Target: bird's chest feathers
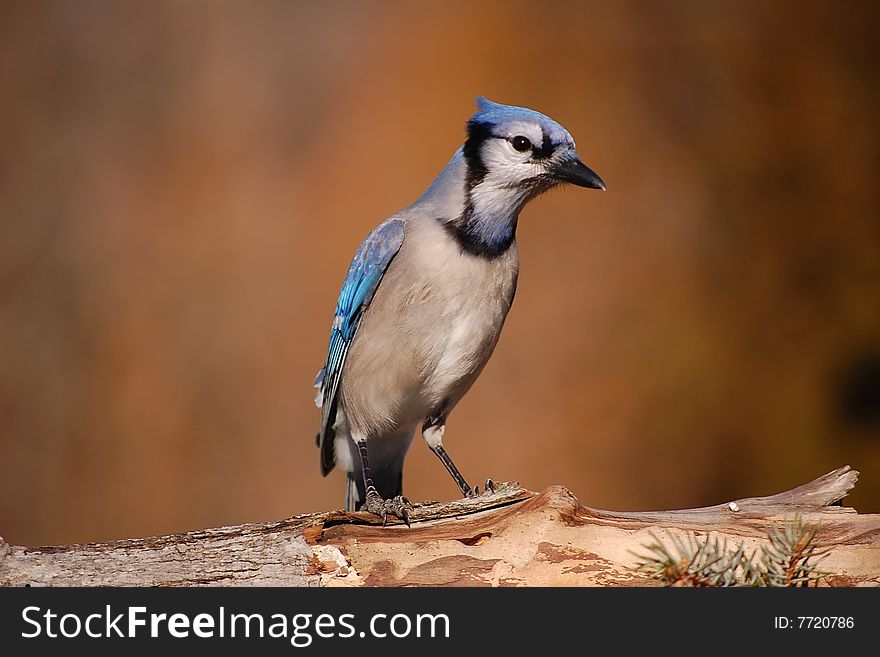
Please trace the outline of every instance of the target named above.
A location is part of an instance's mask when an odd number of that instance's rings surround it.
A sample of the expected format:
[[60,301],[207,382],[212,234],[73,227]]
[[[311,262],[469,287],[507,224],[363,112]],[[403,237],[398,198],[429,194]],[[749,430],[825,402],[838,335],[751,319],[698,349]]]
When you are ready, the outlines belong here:
[[428,314],[433,317],[431,357],[427,359],[423,376],[428,395],[449,396],[460,385],[469,385],[485,364],[494,349],[513,299],[518,271],[518,263],[515,244],[511,247],[511,252],[493,260],[489,260],[464,253],[456,245],[440,245],[446,247],[430,249],[428,258],[422,262],[431,293],[426,301],[432,309]]
[[462,308],[460,313],[448,316],[441,324],[435,363],[432,372],[427,372],[429,380],[443,387],[454,384],[482,367],[497,339],[505,317],[500,312],[491,314],[484,312],[477,308]]

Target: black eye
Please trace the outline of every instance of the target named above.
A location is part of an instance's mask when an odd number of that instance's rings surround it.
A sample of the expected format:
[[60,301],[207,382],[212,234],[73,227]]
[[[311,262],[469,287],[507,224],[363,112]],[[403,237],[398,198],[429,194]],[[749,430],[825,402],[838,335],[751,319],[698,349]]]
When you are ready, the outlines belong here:
[[523,136],[517,136],[512,139],[512,144],[515,150],[520,152],[524,152],[531,149],[532,145],[529,139]]

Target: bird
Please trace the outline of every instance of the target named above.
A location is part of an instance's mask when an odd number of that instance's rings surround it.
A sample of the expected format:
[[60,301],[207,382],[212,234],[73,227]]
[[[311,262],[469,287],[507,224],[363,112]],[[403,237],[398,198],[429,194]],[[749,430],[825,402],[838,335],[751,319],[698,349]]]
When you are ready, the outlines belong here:
[[412,505],[402,492],[404,460],[419,425],[425,442],[443,464],[465,497],[479,495],[479,488],[470,486],[443,447],[447,418],[479,376],[493,352],[514,298],[519,271],[516,230],[520,212],[529,201],[562,183],[605,191],[605,183],[578,155],[573,138],[561,124],[533,109],[494,102],[479,96],[475,112],[466,123],[465,141],[418,200],[374,227],[357,249],[341,288],[332,323],[326,360],[315,380],[317,406],[322,410],[317,438],[322,476],[338,465],[346,474],[346,510],[375,513],[385,524],[391,515],[410,525]]

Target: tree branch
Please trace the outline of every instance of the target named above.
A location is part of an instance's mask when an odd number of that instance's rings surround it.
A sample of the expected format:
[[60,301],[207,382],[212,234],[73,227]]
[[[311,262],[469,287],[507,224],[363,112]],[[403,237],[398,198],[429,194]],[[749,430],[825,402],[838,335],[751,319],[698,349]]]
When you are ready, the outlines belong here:
[[583,507],[564,486],[552,486],[537,494],[514,484],[501,484],[494,493],[471,499],[416,505],[411,529],[398,523],[384,527],[372,514],[332,512],[303,515],[276,522],[249,524],[157,537],[81,545],[30,548],[6,545],[0,538],[0,586],[183,586],[208,585],[359,586],[509,585],[513,586],[654,585],[653,581],[633,570],[641,546],[679,531],[701,536],[709,532],[753,549],[766,538],[766,530],[800,515],[805,522],[820,523],[817,541],[831,552],[822,565],[828,585],[880,585],[880,515],[861,515],[849,508],[833,506],[854,487],[858,473],[845,466],[795,489],[772,496],[750,498],[699,509],[645,512],[614,512]]

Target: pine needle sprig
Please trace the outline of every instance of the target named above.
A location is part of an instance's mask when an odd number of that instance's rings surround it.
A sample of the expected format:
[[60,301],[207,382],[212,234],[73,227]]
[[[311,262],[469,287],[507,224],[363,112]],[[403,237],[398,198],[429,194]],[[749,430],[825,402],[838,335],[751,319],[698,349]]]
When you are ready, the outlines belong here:
[[798,515],[794,521],[768,531],[767,542],[749,553],[742,544],[729,548],[727,540],[707,535],[703,540],[690,534],[671,533],[669,546],[651,532],[653,542],[643,546],[649,555],[635,554],[640,560],[635,569],[669,586],[688,587],[768,586],[773,587],[814,586],[828,574],[818,570],[817,566],[827,555],[829,550],[818,547],[816,540],[818,526],[807,526]]
[[667,545],[651,533],[654,542],[643,547],[649,551],[649,556],[636,554],[641,560],[636,569],[646,573],[650,578],[659,580],[669,586],[686,587],[719,587],[741,585],[756,585],[761,579],[761,573],[753,562],[753,554],[747,556],[743,545],[735,550],[728,548],[726,539],[708,536],[703,541],[692,535],[672,534],[670,538],[671,546]]
[[780,528],[772,528],[768,533],[769,544],[761,545],[762,574],[765,586],[784,587],[807,586],[814,585],[827,574],[818,570],[817,565],[828,556],[830,549],[817,546],[816,537],[819,525],[807,526],[798,515],[794,520]]

